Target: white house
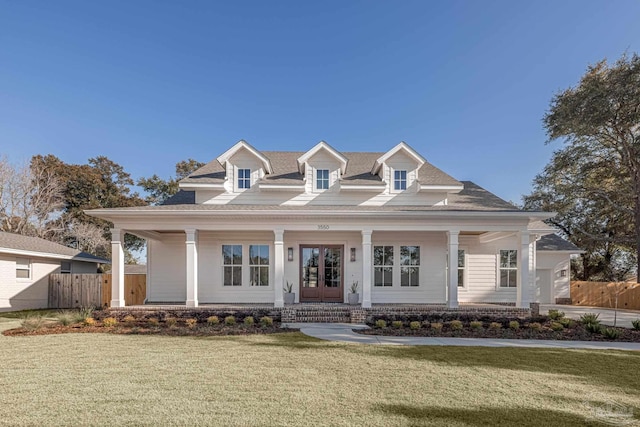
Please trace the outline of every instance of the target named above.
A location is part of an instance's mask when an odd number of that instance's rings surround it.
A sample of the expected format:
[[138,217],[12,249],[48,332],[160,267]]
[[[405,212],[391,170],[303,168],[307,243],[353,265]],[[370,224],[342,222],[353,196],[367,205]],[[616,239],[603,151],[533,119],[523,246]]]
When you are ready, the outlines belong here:
[[4,232],[0,232],[0,311],[8,311],[43,308],[47,308],[48,300],[48,276],[52,273],[66,273],[70,274],[97,273],[98,265],[110,261],[43,239]]
[[180,182],[180,192],[160,206],[88,210],[89,215],[112,221],[113,308],[123,306],[123,238],[127,232],[147,239],[147,302],[152,303],[177,303],[192,307],[204,303],[270,303],[282,308],[284,284],[292,283],[297,302],[346,302],[350,286],[357,282],[363,308],[379,303],[446,304],[452,308],[461,303],[508,303],[527,308],[534,301],[553,302],[556,297],[564,297],[565,287],[550,280],[553,273],[568,276],[568,252],[545,251],[543,268],[549,279],[537,280],[537,241],[555,231],[541,221],[554,214],[521,210],[470,181],[459,181],[429,163],[425,158],[403,142],[386,152],[340,152],[322,141],[306,152],[282,152],[260,151],[241,140],[218,157]]

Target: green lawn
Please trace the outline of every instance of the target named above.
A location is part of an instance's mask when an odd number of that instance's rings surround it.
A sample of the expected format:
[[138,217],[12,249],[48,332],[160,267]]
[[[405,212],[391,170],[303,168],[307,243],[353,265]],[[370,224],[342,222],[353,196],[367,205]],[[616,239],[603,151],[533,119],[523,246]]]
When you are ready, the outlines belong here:
[[[640,418],[640,352],[467,348],[366,346],[322,342],[297,333],[275,335],[201,338],[96,334],[74,334],[22,337],[0,337],[0,425],[186,425],[263,426],[286,425],[438,426],[495,425],[513,426],[602,425],[592,419],[591,407],[613,402],[634,410],[635,418]],[[0,329],[16,326],[18,321],[0,318]]]

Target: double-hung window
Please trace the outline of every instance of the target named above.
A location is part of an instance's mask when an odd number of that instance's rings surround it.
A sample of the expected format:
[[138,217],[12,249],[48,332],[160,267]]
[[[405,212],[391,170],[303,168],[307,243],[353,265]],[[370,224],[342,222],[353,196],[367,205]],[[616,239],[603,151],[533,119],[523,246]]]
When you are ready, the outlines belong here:
[[405,170],[395,170],[394,173],[394,190],[398,191],[405,190],[406,190],[407,186],[407,171]]
[[458,287],[465,287],[466,285],[464,281],[465,276],[464,272],[465,272],[466,263],[465,250],[461,249],[459,250],[458,251]]
[[249,169],[238,169],[238,189],[249,189],[251,185],[251,178],[250,180],[251,170]]
[[70,274],[71,272],[71,262],[69,261],[62,261],[61,264],[61,271],[60,269],[61,274]]
[[503,288],[513,288],[517,286],[517,250],[500,250],[499,257],[499,286]]
[[324,190],[329,188],[329,170],[327,169],[317,169],[316,172],[316,190]]
[[30,259],[26,258],[16,258],[16,279],[31,279],[31,264]]
[[269,245],[250,245],[249,248],[250,276],[250,286],[269,286]]
[[409,286],[414,287],[419,286],[420,254],[420,246],[400,246],[400,279],[400,286]]
[[222,245],[223,265],[223,286],[242,286],[242,245]]
[[390,287],[393,283],[393,254],[394,246],[374,246],[374,254],[373,258],[374,264],[374,286],[379,287]]

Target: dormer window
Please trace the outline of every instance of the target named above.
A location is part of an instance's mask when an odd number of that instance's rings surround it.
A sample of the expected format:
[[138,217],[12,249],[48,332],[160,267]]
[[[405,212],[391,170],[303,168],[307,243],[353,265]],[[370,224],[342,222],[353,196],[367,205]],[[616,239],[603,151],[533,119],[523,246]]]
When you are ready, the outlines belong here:
[[316,190],[325,190],[329,188],[329,170],[327,169],[317,169],[316,172]]
[[405,190],[406,190],[407,186],[407,171],[405,170],[395,170],[394,173],[394,190],[398,191]]
[[251,170],[249,169],[238,169],[238,189],[249,189],[251,185],[250,174],[251,176]]

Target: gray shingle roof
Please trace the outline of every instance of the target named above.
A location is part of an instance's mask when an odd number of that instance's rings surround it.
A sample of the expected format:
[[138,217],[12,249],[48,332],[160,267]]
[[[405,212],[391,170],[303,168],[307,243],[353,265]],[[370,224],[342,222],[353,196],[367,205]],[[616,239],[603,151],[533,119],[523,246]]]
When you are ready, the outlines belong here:
[[538,251],[569,251],[578,253],[582,251],[575,245],[556,234],[550,234],[541,237],[537,242],[536,246]]
[[[306,152],[262,151],[263,155],[269,159],[273,169],[273,173],[267,176],[261,181],[265,183],[290,184],[303,184],[303,176],[299,173],[297,159]],[[385,154],[381,152],[341,152],[348,160],[346,171],[342,178],[345,184],[360,185],[374,185],[382,182],[379,176],[370,173],[376,160]],[[183,183],[219,184],[224,182],[225,176],[225,170],[217,160],[213,160],[181,181]],[[418,171],[419,182],[424,185],[460,185],[460,182],[436,167],[427,162]]]
[[83,261],[87,259],[93,260],[100,263],[109,263],[110,261],[100,257],[55,243],[41,238],[21,235],[13,233],[4,232],[0,232],[0,252],[2,252],[2,248],[59,255],[68,256],[75,258],[83,258],[77,261]]

